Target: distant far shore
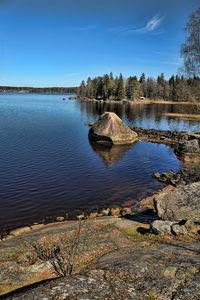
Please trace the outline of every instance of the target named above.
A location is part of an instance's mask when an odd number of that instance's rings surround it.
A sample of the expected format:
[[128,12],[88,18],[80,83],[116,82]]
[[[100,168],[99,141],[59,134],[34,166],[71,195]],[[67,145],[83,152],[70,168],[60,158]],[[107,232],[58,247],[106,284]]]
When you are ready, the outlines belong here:
[[78,90],[78,88],[76,87],[43,87],[39,88],[33,87],[20,87],[4,86],[0,86],[0,93],[41,93],[60,94],[76,94]]

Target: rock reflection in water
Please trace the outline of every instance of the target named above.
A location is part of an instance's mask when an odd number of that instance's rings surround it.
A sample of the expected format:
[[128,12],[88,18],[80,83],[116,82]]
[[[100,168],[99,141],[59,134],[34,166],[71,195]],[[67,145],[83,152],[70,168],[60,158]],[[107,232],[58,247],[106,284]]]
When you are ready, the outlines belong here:
[[133,144],[123,145],[108,145],[100,144],[95,142],[89,141],[90,145],[94,152],[98,154],[101,158],[107,167],[109,167],[115,164],[123,158],[126,152],[127,152],[133,147],[137,144],[137,142]]

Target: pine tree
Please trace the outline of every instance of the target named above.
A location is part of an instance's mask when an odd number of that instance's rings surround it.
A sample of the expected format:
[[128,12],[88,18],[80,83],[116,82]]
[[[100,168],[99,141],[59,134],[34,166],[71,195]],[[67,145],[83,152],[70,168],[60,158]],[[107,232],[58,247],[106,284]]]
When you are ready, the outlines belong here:
[[126,84],[126,97],[131,100],[134,100],[138,98],[142,95],[142,93],[139,82],[138,81],[136,76],[132,77],[129,77]]
[[116,97],[118,100],[122,100],[125,96],[124,82],[122,74],[120,72],[120,75],[118,81],[116,92]]
[[153,99],[155,98],[156,92],[156,83],[152,78],[148,78],[147,81],[147,97]]
[[170,90],[170,96],[173,101],[177,101],[177,94],[176,85],[176,81],[174,76],[173,74],[169,80]]
[[93,92],[93,96],[96,100],[97,98],[98,85],[98,81],[97,78],[94,78],[92,81]]
[[111,71],[109,77],[110,81],[113,81],[114,80],[113,73]]
[[85,94],[87,98],[91,98],[90,99],[94,97],[93,92],[93,90],[92,81],[90,77],[88,77],[87,83],[86,90]]
[[144,83],[145,81],[145,74],[143,72],[139,80],[140,83]]
[[97,80],[97,98],[101,98],[102,100],[104,92],[103,89],[103,81],[102,77],[98,77]]
[[110,80],[108,75],[106,73],[103,78],[103,99],[105,100],[109,99],[110,95]]
[[164,73],[161,73],[161,75],[157,77],[157,84],[161,85],[163,88],[165,84]]
[[84,79],[81,83],[79,90],[79,95],[81,96],[85,96],[86,88]]

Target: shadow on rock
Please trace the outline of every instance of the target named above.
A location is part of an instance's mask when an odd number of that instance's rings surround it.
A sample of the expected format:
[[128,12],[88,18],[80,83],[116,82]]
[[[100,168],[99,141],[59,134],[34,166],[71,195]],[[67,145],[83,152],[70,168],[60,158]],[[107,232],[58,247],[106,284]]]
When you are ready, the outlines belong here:
[[142,227],[138,227],[137,230],[137,232],[143,235],[149,234],[150,233],[150,229],[149,229]]
[[160,219],[157,214],[155,214],[152,210],[148,209],[148,210],[142,212],[136,213],[132,214],[134,215],[129,215],[123,216],[123,218],[140,223],[145,224],[149,224],[156,220]]

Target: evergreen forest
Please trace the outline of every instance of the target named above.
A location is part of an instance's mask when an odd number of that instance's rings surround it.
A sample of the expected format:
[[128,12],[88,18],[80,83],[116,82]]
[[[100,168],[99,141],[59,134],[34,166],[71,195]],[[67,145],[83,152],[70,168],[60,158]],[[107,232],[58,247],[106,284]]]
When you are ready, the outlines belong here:
[[132,101],[139,100],[143,98],[154,99],[160,99],[176,101],[192,101],[200,99],[200,77],[194,76],[189,78],[182,76],[174,75],[173,74],[169,80],[165,79],[164,73],[158,76],[156,80],[150,77],[146,78],[145,74],[143,72],[139,79],[135,76],[131,76],[127,79],[122,76],[122,73],[114,78],[112,71],[109,75],[99,76],[92,79],[89,77],[86,82],[82,81],[78,91],[78,96],[89,98],[89,99],[116,100],[120,101],[124,99],[130,100]]

